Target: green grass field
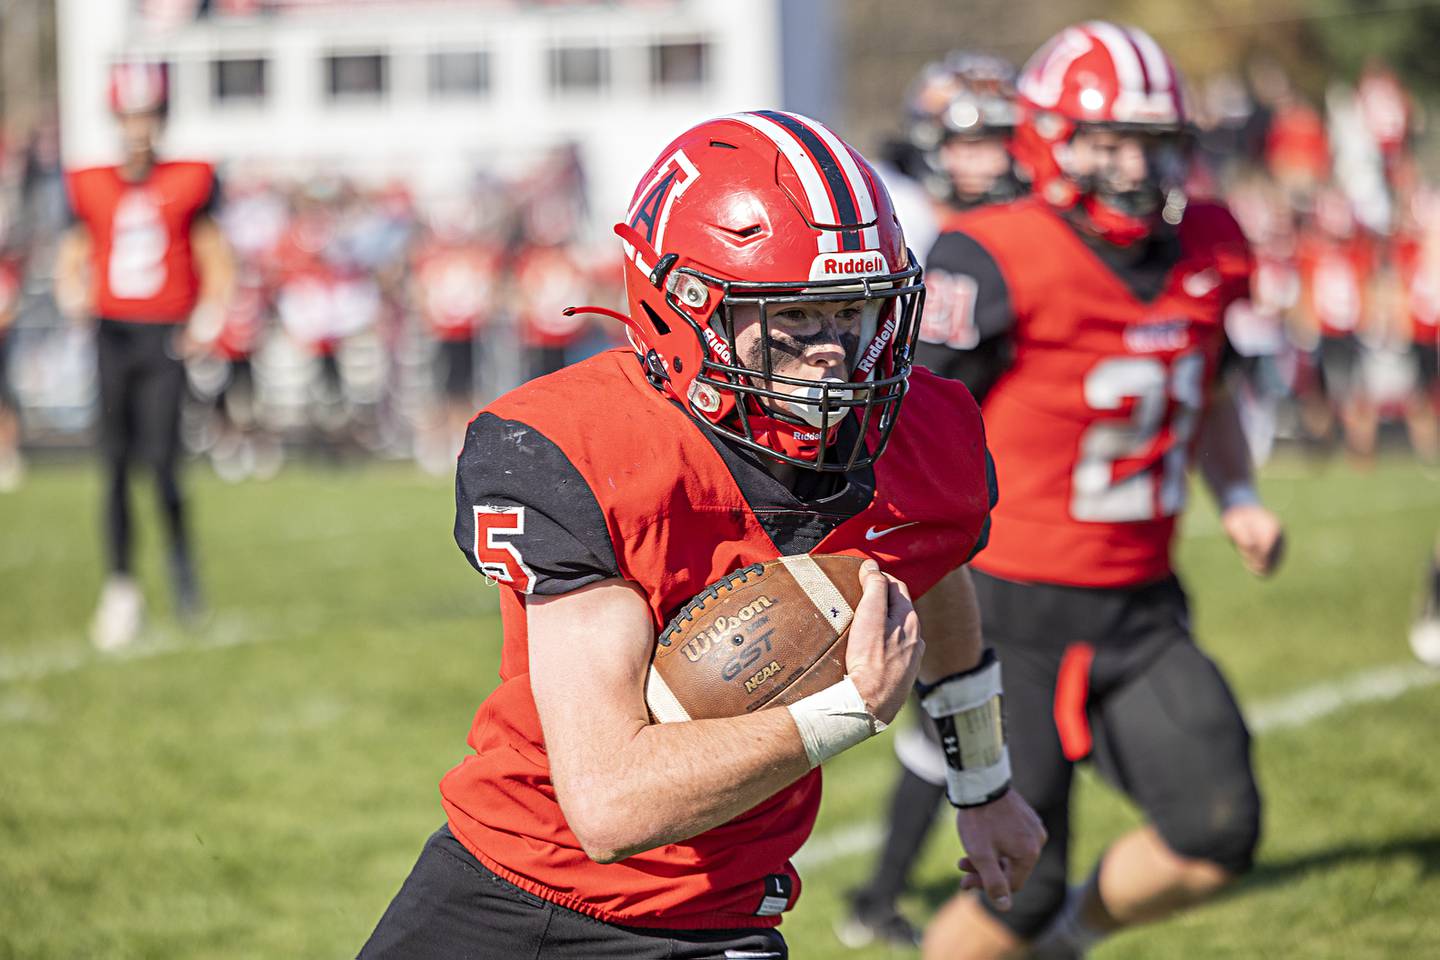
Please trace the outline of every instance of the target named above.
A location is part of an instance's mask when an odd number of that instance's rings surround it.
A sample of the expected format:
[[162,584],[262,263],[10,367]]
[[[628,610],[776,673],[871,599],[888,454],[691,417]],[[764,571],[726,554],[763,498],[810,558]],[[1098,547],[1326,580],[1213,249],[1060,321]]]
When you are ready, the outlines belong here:
[[[493,595],[452,544],[450,484],[396,466],[350,472],[293,468],[271,483],[226,487],[197,467],[190,476],[212,620],[190,634],[170,622],[149,488],[139,489],[143,577],[154,615],[142,645],[121,657],[92,653],[84,632],[100,582],[97,479],[85,468],[41,468],[21,492],[0,501],[0,958],[296,958],[353,956],[441,817],[436,781],[463,753],[472,710],[495,681],[499,632]],[[1100,958],[1417,958],[1440,956],[1440,688],[1422,684],[1398,696],[1345,707],[1306,725],[1268,729],[1257,738],[1257,758],[1268,802],[1266,838],[1256,873],[1222,900],[1181,919],[1119,937],[1096,952]],[[1290,560],[1277,581],[1261,585],[1242,573],[1205,504],[1189,517],[1182,552],[1200,634],[1250,709],[1369,668],[1408,663],[1405,633],[1429,542],[1440,522],[1440,482],[1399,461],[1362,476],[1339,466],[1317,473],[1286,460],[1266,472],[1265,493],[1290,524]],[[888,737],[878,738],[832,763],[817,838],[851,835],[876,819],[895,767]],[[784,926],[796,957],[889,957],[890,951],[846,952],[829,930],[844,891],[863,877],[870,855],[863,851],[813,861],[801,904]],[[1078,798],[1080,865],[1135,819],[1126,805],[1088,777]],[[922,917],[952,891],[958,846],[948,826],[937,828],[907,907]]]

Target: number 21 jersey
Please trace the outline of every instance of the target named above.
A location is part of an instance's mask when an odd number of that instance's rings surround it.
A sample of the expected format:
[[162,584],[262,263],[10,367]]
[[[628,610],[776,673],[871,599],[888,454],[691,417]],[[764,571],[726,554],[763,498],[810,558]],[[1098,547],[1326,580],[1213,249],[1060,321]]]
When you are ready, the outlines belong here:
[[1169,575],[1175,519],[1186,502],[1188,460],[1224,346],[1223,316],[1232,301],[1248,295],[1252,257],[1237,225],[1224,206],[1193,202],[1176,231],[1147,239],[1135,252],[1136,270],[1122,270],[1040,198],[960,216],[935,247],[927,272],[952,272],[973,277],[975,339],[1006,338],[1008,363],[984,398],[982,409],[1003,497],[993,512],[991,542],[974,566],[1005,579],[1102,588],[1137,586]]

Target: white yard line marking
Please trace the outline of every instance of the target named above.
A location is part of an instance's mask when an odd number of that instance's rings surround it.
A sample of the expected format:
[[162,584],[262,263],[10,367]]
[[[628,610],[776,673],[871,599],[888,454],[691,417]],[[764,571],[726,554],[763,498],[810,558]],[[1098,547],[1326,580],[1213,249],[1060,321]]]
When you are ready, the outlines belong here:
[[[60,650],[0,656],[0,684],[43,679],[95,666],[124,663],[189,652],[205,651],[250,645],[280,639],[278,631],[264,629],[252,621],[239,616],[221,615],[193,636],[167,627],[157,627],[145,634],[135,646],[119,651],[101,654],[87,644],[73,643]],[[289,635],[306,631],[321,620],[317,617],[307,619],[299,625],[291,624]]]
[[1440,672],[1415,663],[1401,663],[1352,673],[1336,681],[1314,685],[1291,694],[1258,703],[1244,712],[1253,732],[1258,734],[1276,730],[1300,727],[1352,705],[1392,700],[1413,689],[1440,683]]
[[[1244,711],[1251,730],[1257,735],[1274,731],[1302,727],[1350,706],[1392,700],[1413,689],[1440,684],[1440,672],[1414,663],[1401,663],[1354,672],[1334,681],[1317,684],[1280,697],[1262,701]],[[869,821],[851,825],[811,838],[792,860],[798,869],[814,870],[844,858],[872,851],[883,841],[882,823]]]

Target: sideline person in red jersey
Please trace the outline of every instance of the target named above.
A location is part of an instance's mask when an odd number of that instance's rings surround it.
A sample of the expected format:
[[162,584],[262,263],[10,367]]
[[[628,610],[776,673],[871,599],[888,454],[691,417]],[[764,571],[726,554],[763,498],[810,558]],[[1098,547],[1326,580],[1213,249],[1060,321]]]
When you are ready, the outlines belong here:
[[177,611],[184,620],[199,614],[200,598],[179,478],[180,411],[185,389],[183,356],[218,333],[234,271],[229,249],[213,217],[218,192],[212,168],[207,163],[159,161],[154,152],[169,102],[165,66],[127,61],[111,69],[111,105],[121,128],[125,157],[120,165],[74,170],[66,178],[74,225],[62,239],[57,262],[56,296],[63,309],[74,317],[95,317],[101,410],[99,432],[105,471],[105,534],[108,576],[92,626],[92,641],[104,650],[131,643],[140,627],[144,601],[132,573],[132,540],[128,485],[129,469],[137,460],[154,470],[169,541],[170,573]]
[[[1022,886],[1043,838],[1032,811],[1009,789],[995,658],[982,650],[966,562],[981,546],[994,497],[978,409],[963,386],[910,367],[923,287],[887,195],[867,161],[820,123],[792,114],[762,110],[703,122],[671,142],[643,178],[618,233],[624,243],[629,347],[611,350],[514,390],[483,410],[470,425],[457,470],[456,540],[470,563],[500,585],[504,632],[500,684],[480,707],[469,738],[474,751],[440,783],[448,821],[432,838],[360,955],[364,957],[785,958],[788,948],[776,928],[801,891],[791,858],[812,830],[820,798],[820,763],[877,732],[894,717],[918,677],[930,712],[955,735],[951,793],[971,872],[964,880],[1003,902]],[[865,556],[864,591],[849,636],[846,679],[792,706],[726,719],[650,724],[643,692],[657,634],[676,611],[716,579],[755,562],[814,553]]]
[[[967,383],[980,400],[1004,497],[994,511],[991,542],[975,563],[974,580],[986,634],[1005,664],[1016,787],[1041,816],[1050,837],[1036,870],[1007,913],[988,899],[961,894],[944,907],[925,936],[925,955],[938,958],[1074,957],[1111,930],[1156,919],[1209,896],[1250,867],[1259,834],[1260,802],[1249,757],[1249,735],[1227,683],[1191,637],[1185,594],[1172,568],[1171,547],[1193,453],[1221,506],[1223,527],[1252,573],[1269,574],[1279,559],[1281,525],[1258,501],[1241,424],[1217,374],[1225,344],[1222,319],[1229,304],[1248,293],[1251,258],[1240,229],[1224,207],[1186,199],[1185,116],[1175,67],[1150,37],[1134,29],[1095,21],[1064,30],[1030,59],[1019,81],[1022,118],[1016,134],[1017,161],[1032,171],[1035,197],[958,217],[932,250],[926,269],[970,277],[975,285],[973,345]],[[1139,806],[1149,822],[1110,845],[1088,882],[1066,895],[1070,791],[1075,763],[1088,759]]]

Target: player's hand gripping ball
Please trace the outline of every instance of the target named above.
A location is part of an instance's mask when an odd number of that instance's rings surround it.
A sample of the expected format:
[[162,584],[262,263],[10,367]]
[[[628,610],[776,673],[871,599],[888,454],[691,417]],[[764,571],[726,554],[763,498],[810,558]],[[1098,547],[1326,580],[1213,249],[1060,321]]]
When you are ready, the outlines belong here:
[[653,720],[663,722],[739,716],[762,709],[788,705],[843,680],[846,670],[845,657],[848,632],[862,592],[859,571],[864,558],[836,555],[797,555],[743,568],[710,585],[677,613],[659,637],[647,679],[646,702]]

